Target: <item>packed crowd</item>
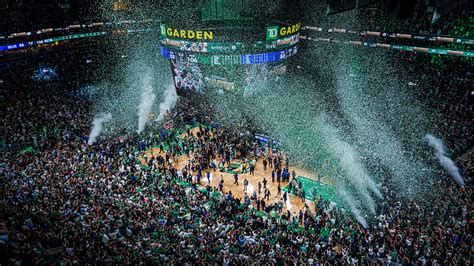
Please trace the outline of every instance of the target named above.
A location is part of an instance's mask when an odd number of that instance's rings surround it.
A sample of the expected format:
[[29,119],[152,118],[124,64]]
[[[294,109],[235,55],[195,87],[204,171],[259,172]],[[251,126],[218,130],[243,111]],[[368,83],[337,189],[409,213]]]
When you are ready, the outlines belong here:
[[[84,89],[96,80],[100,80],[104,72],[104,58],[110,59],[119,57],[107,47],[114,39],[89,39],[72,41],[56,46],[39,47],[23,50],[16,50],[16,54],[7,53],[7,55],[0,53],[0,61],[5,60],[0,66],[0,98],[3,102],[0,120],[3,124],[0,141],[0,149],[20,149],[30,146],[38,147],[49,139],[63,138],[69,135],[86,135],[90,115],[89,104],[87,97],[76,97],[85,95]],[[40,72],[48,68],[55,72],[55,77],[48,80],[37,80],[42,78]],[[123,42],[123,37],[118,41]],[[34,79],[33,76],[41,76]]]
[[[295,214],[280,211],[268,200],[267,204],[244,198],[240,199],[225,191],[220,192],[218,187],[201,187],[198,179],[213,166],[215,159],[228,163],[230,155],[251,153],[259,159],[265,159],[265,147],[260,153],[250,137],[242,132],[201,128],[196,137],[187,133],[186,146],[174,146],[175,134],[170,132],[165,138],[154,135],[150,138],[125,133],[115,138],[102,140],[99,145],[89,146],[77,136],[85,135],[89,128],[86,108],[79,108],[83,103],[70,101],[69,111],[77,120],[70,134],[46,143],[37,154],[31,153],[19,154],[5,153],[2,157],[3,207],[0,219],[5,221],[8,231],[8,240],[2,244],[3,254],[2,258],[25,263],[50,263],[60,261],[74,263],[134,263],[185,264],[216,263],[225,265],[254,263],[265,264],[283,264],[294,263],[312,265],[326,263],[344,263],[351,264],[377,262],[436,264],[466,264],[472,259],[472,236],[468,229],[470,188],[460,189],[447,182],[439,185],[446,186],[449,193],[437,196],[437,203],[430,207],[406,201],[390,189],[390,180],[382,180],[382,190],[387,199],[380,207],[379,214],[366,229],[322,199],[317,199],[316,209]],[[138,159],[142,151],[148,146],[171,146],[168,156],[148,158],[148,167],[143,167]],[[176,169],[173,152],[188,154],[196,161],[182,169]],[[277,157],[275,168],[286,167],[286,163]],[[33,104],[23,108],[30,109],[37,105]]]
[[390,32],[417,33],[439,35],[447,35],[463,37],[469,37],[472,33],[472,23],[471,23],[473,15],[472,11],[473,3],[468,1],[456,8],[436,19],[433,20],[435,9],[433,2],[427,3],[421,1],[417,1],[414,6],[414,11],[408,18],[404,18],[397,20],[393,19],[386,14],[384,10],[378,9],[362,9],[356,14],[362,18],[366,18],[368,23],[373,30]]
[[468,60],[460,60],[456,58],[439,58],[438,56],[428,57],[421,56],[417,54],[406,54],[402,56],[408,62],[407,66],[408,74],[412,75],[418,72],[420,68],[424,69],[423,73],[419,79],[410,81],[414,92],[428,104],[433,112],[431,116],[439,122],[434,126],[437,133],[443,136],[453,154],[463,166],[466,171],[472,174],[474,167],[472,163],[472,159],[474,155],[474,137],[472,133],[473,122],[469,118],[474,111],[472,103],[473,99],[472,89],[470,89],[474,77],[471,72],[466,71],[473,64]]
[[10,34],[31,31],[35,31],[43,29],[63,27],[74,24],[85,23],[98,18],[93,15],[94,8],[88,8],[87,2],[93,2],[88,0],[78,2],[51,1],[47,2],[41,1],[12,0],[5,0],[0,7],[0,36],[7,36]]
[[[425,35],[460,38],[468,40],[472,38],[472,33],[474,29],[473,22],[474,20],[473,5],[472,1],[467,1],[461,6],[442,16],[437,20],[433,20],[434,12],[433,2],[427,3],[423,3],[423,1],[418,1],[415,6],[414,12],[407,18],[395,20],[387,16],[383,10],[363,9],[357,15],[361,21],[364,21],[364,27],[358,30],[377,31],[391,33],[420,34]],[[443,41],[424,41],[416,39],[389,38],[386,36],[374,39],[378,42],[421,47],[444,48],[467,51],[472,50],[472,43],[463,43]],[[348,29],[356,26],[343,25]],[[344,19],[339,21],[344,24]],[[375,41],[372,37],[368,40]],[[367,41],[367,38],[360,39]]]
[[[239,198],[217,186],[207,186],[199,180],[206,178],[207,173],[229,165],[231,156],[250,157],[249,172],[254,160],[267,160],[269,168],[279,169],[290,182],[295,178],[291,166],[282,155],[255,141],[252,134],[244,130],[202,127],[195,136],[186,131],[185,126],[200,121],[208,125],[210,121],[183,99],[173,112],[177,120],[177,131],[185,134],[183,146],[175,145],[177,132],[168,132],[164,135],[156,134],[159,130],[153,129],[140,135],[119,131],[113,137],[103,138],[96,145],[88,146],[84,139],[90,131],[90,103],[70,90],[78,85],[64,80],[35,83],[17,77],[5,79],[0,85],[2,101],[2,138],[5,148],[0,157],[1,194],[0,225],[4,225],[6,232],[0,226],[0,265],[20,262],[27,265],[37,263],[103,264],[108,263],[139,264],[250,264],[354,264],[381,263],[433,265],[445,264],[466,265],[473,263],[474,241],[472,237],[472,161],[464,159],[473,155],[472,123],[467,114],[472,112],[471,95],[463,96],[466,62],[444,60],[444,65],[433,64],[427,56],[408,55],[404,57],[413,72],[423,68],[426,74],[414,87],[421,97],[427,97],[440,120],[438,130],[445,138],[464,174],[467,186],[462,189],[447,177],[438,183],[447,193],[433,195],[428,202],[409,201],[393,190],[389,179],[379,181],[385,200],[378,205],[377,216],[369,218],[369,228],[364,228],[348,215],[321,198],[316,198],[315,208],[293,213],[281,210],[279,203],[266,196],[262,183],[262,193]],[[167,155],[147,157],[144,166],[139,158],[149,146],[168,151]],[[37,152],[19,152],[11,147],[13,143],[33,145]],[[183,168],[178,167],[176,157],[182,155],[193,159]],[[65,69],[74,69],[70,64]]]
[[[3,139],[4,145],[10,144],[13,148],[24,143],[28,143],[35,145],[49,137],[58,136],[88,127],[88,112],[85,110],[86,106],[83,100],[70,97],[64,89],[64,82],[50,82],[41,85],[28,82],[23,86],[28,86],[28,90],[21,88],[11,91],[7,94],[3,95],[6,104],[2,113],[3,131]],[[11,85],[6,81],[5,86]],[[17,121],[14,123],[7,123],[10,121]],[[47,93],[48,97],[42,97]]]

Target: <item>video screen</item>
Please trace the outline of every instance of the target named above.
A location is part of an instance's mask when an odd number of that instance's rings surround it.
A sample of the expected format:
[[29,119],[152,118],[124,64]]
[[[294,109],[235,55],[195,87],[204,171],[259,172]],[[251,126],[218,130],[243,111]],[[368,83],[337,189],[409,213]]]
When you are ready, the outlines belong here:
[[202,94],[203,92],[203,84],[204,84],[202,72],[198,64],[191,63],[187,62],[179,62],[175,60],[170,60],[175,86],[178,93],[190,92]]

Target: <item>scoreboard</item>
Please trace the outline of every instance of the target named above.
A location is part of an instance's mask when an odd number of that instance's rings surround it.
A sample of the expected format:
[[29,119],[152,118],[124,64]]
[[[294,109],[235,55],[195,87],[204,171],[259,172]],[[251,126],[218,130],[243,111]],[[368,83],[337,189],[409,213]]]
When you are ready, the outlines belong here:
[[285,49],[276,51],[254,54],[205,54],[191,53],[184,51],[175,51],[160,47],[160,54],[164,57],[173,60],[181,62],[211,65],[237,65],[260,64],[270,63],[288,59],[297,53],[299,47],[296,46]]

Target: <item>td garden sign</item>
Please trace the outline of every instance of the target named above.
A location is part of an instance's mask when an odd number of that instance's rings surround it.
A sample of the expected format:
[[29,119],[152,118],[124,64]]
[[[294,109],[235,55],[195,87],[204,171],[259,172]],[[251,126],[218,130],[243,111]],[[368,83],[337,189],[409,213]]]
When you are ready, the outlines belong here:
[[[171,39],[177,40],[202,41],[214,41],[214,32],[211,30],[200,30],[188,29],[169,27],[164,24],[160,24],[160,33],[161,37]],[[300,31],[301,27],[301,21],[292,25],[284,26],[271,26],[266,28],[266,41],[273,41],[284,38],[290,36],[296,35]]]
[[213,40],[213,32],[211,31],[196,30],[182,29],[167,27],[163,24],[160,24],[160,33],[162,37],[172,38],[177,39],[198,40]]
[[267,41],[274,40],[288,36],[289,36],[293,35],[299,32],[301,28],[301,22],[288,26],[273,26],[267,27],[266,32],[266,39]]

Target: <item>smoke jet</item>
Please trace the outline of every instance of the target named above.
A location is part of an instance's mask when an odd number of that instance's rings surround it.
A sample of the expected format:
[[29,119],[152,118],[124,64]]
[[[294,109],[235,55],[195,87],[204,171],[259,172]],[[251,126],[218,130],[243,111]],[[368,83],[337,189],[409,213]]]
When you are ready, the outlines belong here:
[[142,91],[141,95],[141,99],[138,110],[138,115],[139,119],[138,124],[138,128],[137,132],[140,133],[144,130],[145,126],[149,119],[149,115],[156,98],[156,96],[153,92],[153,87],[151,83],[151,74],[149,70],[143,77]]
[[425,138],[429,145],[434,148],[435,155],[438,159],[439,160],[441,165],[453,178],[460,186],[465,186],[465,183],[463,179],[459,173],[459,169],[455,164],[450,158],[446,156],[445,148],[442,140],[430,134],[426,134]]
[[91,145],[96,142],[97,137],[99,136],[103,129],[103,125],[108,122],[112,119],[112,115],[109,113],[99,113],[94,119],[92,123],[92,127],[88,140],[88,144]]
[[369,227],[367,221],[363,215],[357,203],[357,202],[344,188],[340,187],[338,190],[339,195],[340,195],[349,206],[350,209],[356,220],[365,228]]
[[160,113],[159,114],[156,120],[157,121],[162,121],[166,112],[172,109],[175,105],[178,99],[178,95],[177,95],[175,87],[171,84],[163,93],[163,98],[164,100],[160,103],[159,108]]

